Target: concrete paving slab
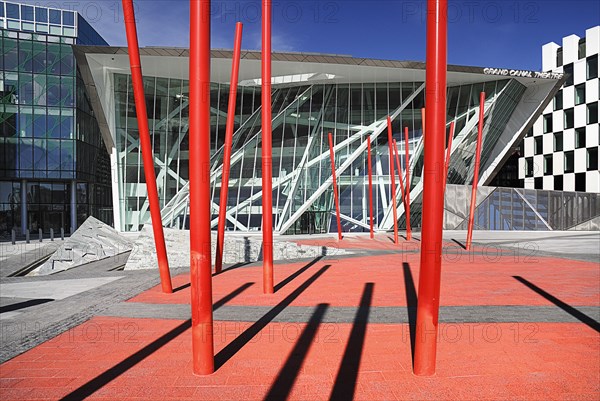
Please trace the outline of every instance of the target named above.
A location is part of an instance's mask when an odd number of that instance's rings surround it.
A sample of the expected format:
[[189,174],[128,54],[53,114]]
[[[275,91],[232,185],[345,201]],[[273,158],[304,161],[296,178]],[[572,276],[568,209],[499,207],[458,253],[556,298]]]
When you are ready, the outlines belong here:
[[0,293],[4,297],[40,298],[63,299],[98,287],[119,279],[124,276],[117,276],[115,277],[104,277],[80,279],[59,280],[45,281],[33,281],[18,283],[0,283]]

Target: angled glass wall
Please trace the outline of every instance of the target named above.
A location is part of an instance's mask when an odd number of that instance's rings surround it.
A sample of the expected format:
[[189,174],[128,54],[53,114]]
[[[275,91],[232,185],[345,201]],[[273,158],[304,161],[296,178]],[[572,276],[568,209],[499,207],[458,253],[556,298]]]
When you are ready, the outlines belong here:
[[[390,197],[389,156],[386,117],[391,114],[393,121],[393,138],[397,143],[402,168],[405,175],[403,126],[409,128],[409,153],[418,155],[410,168],[412,190],[419,186],[422,173],[422,131],[421,110],[424,106],[424,86],[422,82],[347,83],[321,83],[276,85],[272,93],[273,191],[273,219],[276,233],[318,233],[334,231],[331,168],[329,156],[328,133],[333,134],[344,231],[368,231],[368,192],[366,138],[370,136],[372,144],[375,225],[384,230],[392,226]],[[164,225],[187,228],[189,163],[188,142],[188,83],[179,79],[144,77],[146,100],[155,155],[155,165]],[[504,79],[484,83],[459,86],[448,88],[448,124],[454,119],[456,126],[449,182],[468,185],[472,178],[480,91],[486,91],[487,99],[482,161],[488,157],[524,91],[524,87],[515,80]],[[227,209],[227,230],[260,231],[262,220],[262,183],[260,86],[241,86],[238,91]],[[119,174],[119,196],[121,200],[123,221],[122,231],[138,230],[149,218],[131,83],[129,75],[113,74]],[[221,180],[222,157],[229,86],[214,83],[211,92],[211,149],[212,227],[216,228]],[[420,214],[420,197],[415,195],[415,217]]]

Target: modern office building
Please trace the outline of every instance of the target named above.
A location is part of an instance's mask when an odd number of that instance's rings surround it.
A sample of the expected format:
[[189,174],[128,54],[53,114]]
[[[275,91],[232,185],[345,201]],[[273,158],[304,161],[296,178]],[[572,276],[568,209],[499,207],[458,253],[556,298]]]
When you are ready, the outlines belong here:
[[107,45],[100,35],[77,13],[72,11],[0,1],[0,236],[10,235],[12,228],[20,235],[27,230],[37,233],[40,228],[46,233],[52,228],[57,234],[62,227],[67,234],[77,228],[88,216],[93,215],[107,222],[112,222],[112,213],[109,157],[99,132],[99,128],[73,54],[72,45]]
[[[272,66],[273,162],[273,202],[274,230],[278,233],[314,233],[335,231],[332,182],[327,135],[333,133],[344,231],[367,231],[369,226],[366,137],[370,137],[373,145],[375,227],[380,231],[393,228],[386,116],[391,115],[402,166],[405,146],[410,149],[411,205],[413,226],[420,226],[423,166],[423,155],[421,110],[424,106],[425,63],[367,59],[325,54],[274,53]],[[600,209],[572,219],[556,201],[558,195],[516,188],[495,188],[519,181],[516,152],[523,138],[566,79],[562,73],[526,71],[497,68],[448,66],[447,127],[454,120],[455,128],[448,178],[448,196],[446,202],[446,228],[462,228],[465,223],[470,187],[473,177],[480,91],[486,92],[484,129],[479,183],[482,187],[476,219],[477,228],[486,229],[564,229],[578,226],[595,216]],[[117,47],[75,46],[75,54],[107,147],[111,150],[111,163],[115,228],[123,231],[136,231],[150,219],[138,138],[127,50]],[[141,48],[143,72],[159,194],[164,226],[187,227],[189,162],[188,143],[188,50],[175,48]],[[241,61],[227,217],[228,230],[260,231],[262,218],[261,153],[260,52],[243,51]],[[212,227],[216,228],[232,51],[213,49],[211,65],[211,145]],[[404,226],[404,213],[398,184],[399,225]],[[404,143],[402,129],[409,127],[409,144]],[[597,206],[600,198],[590,200]]]
[[523,143],[523,155],[520,159],[520,178],[524,179],[525,188],[600,193],[600,176],[598,158],[600,147],[600,135],[598,113],[600,80],[598,72],[598,59],[600,51],[600,26],[585,30],[585,38],[571,35],[562,39],[562,46],[552,42],[542,46],[542,67],[544,71],[564,73],[566,80],[528,134]]

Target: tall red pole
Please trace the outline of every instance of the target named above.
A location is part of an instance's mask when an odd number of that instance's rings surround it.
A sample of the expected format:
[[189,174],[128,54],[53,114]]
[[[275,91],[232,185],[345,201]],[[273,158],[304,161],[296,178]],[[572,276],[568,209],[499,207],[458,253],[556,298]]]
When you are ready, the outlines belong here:
[[122,1],[132,79],[138,126],[147,191],[147,195],[150,211],[162,290],[165,293],[173,293],[165,243],[154,166],[154,157],[150,139],[141,65],[133,4],[132,0],[124,0]]
[[465,243],[466,250],[469,250],[471,246],[474,221],[474,215],[476,200],[476,195],[479,176],[480,159],[482,140],[482,135],[484,115],[485,92],[480,92],[480,101],[477,142],[475,155],[476,159],[475,163],[472,187],[472,191],[468,224],[468,230],[466,244]]
[[394,162],[393,153],[392,126],[390,117],[388,115],[387,120],[388,135],[389,155],[389,170],[391,198],[393,211],[394,225],[394,241],[397,245],[399,242],[398,236],[397,213],[396,196],[395,183]]
[[336,209],[336,213],[338,234],[338,239],[342,241],[342,232],[340,212],[339,201],[337,186],[337,182],[335,166],[335,158],[333,146],[333,141],[331,133],[328,134],[330,152],[331,166],[333,183],[332,185],[333,189],[334,199]]
[[405,127],[404,131],[405,151],[406,180],[406,199],[405,203],[406,225],[406,234],[407,240],[412,240],[412,235],[410,209],[410,183],[409,160],[409,148],[408,131],[408,127]]
[[424,137],[424,161],[422,235],[417,315],[414,367],[414,374],[427,376],[435,374],[441,267],[443,208],[443,183],[445,136],[446,102],[447,36],[447,0],[427,0],[427,42],[426,65],[426,126],[430,129]]
[[399,184],[401,189],[401,195],[403,203],[406,211],[406,197],[404,183],[402,176],[402,168],[400,163],[399,152],[398,152],[396,140],[394,138],[393,142],[394,156],[396,161],[396,165],[398,169]]
[[454,122],[453,120],[450,124],[450,130],[447,147],[446,151],[445,162],[444,183],[444,195],[447,183],[448,174],[450,158],[452,144],[454,133]]
[[190,0],[189,101],[189,188],[190,210],[190,270],[192,325],[192,345],[193,373],[199,375],[207,375],[214,372],[213,326],[212,300],[210,205],[211,200],[210,185],[210,0]]
[[263,291],[266,295],[274,293],[273,280],[273,251],[272,196],[272,148],[271,107],[271,32],[272,0],[262,0],[262,58],[261,65],[262,87],[261,101],[262,123],[262,145],[261,149],[262,161],[262,201],[263,223],[262,227],[263,233]]
[[369,201],[369,208],[370,230],[370,238],[373,239],[374,237],[374,230],[373,213],[372,180],[372,171],[371,148],[371,143],[369,135],[367,138],[367,147],[368,159],[367,163],[368,167],[368,179]]
[[219,212],[215,261],[215,272],[219,273],[222,269],[224,240],[224,230],[225,230],[228,190],[230,171],[230,163],[232,148],[232,139],[234,127],[235,112],[241,50],[242,32],[243,23],[237,21],[236,26],[234,46],[232,62],[232,70],[231,74],[226,127],[226,132],[223,156],[223,166],[221,184]]

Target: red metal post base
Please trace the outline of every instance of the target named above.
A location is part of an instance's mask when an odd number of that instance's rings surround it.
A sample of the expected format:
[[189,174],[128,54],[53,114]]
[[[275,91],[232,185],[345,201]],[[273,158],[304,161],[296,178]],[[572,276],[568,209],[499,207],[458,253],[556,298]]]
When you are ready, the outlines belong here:
[[443,185],[446,107],[447,32],[447,0],[427,0],[427,45],[426,68],[426,127],[430,128],[424,136],[424,157],[422,237],[417,314],[414,365],[414,374],[427,376],[435,374],[440,288],[443,214]]
[[242,32],[242,23],[237,21],[236,26],[230,86],[225,140],[223,154],[223,161],[219,209],[219,214],[215,261],[215,272],[220,273],[222,269],[224,238],[224,233],[226,221],[226,215],[230,169],[230,163],[232,148],[232,139],[234,127],[237,91],[241,50]]
[[142,75],[141,65],[133,4],[132,0],[122,0],[124,18],[132,77],[140,144],[141,146],[147,192],[159,269],[162,291],[168,293],[173,293],[165,242],[154,167],[154,157],[150,139],[146,106]]
[[211,256],[210,204],[211,200],[210,185],[210,19],[210,0],[191,0],[190,5],[189,109],[189,187],[190,209],[190,270],[192,325],[192,347],[193,373],[199,375],[207,375],[214,372],[213,323]]

